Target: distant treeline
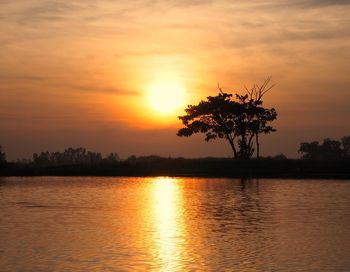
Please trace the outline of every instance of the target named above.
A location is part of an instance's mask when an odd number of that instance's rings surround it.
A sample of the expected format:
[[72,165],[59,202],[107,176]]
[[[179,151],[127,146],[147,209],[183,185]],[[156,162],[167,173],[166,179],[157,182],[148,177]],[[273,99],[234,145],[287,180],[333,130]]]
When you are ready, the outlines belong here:
[[6,162],[6,155],[0,145],[0,176],[126,176],[178,176],[211,177],[227,177],[240,178],[244,177],[267,178],[341,178],[350,179],[350,136],[345,136],[340,141],[325,139],[322,144],[317,142],[301,143],[299,151],[302,155],[302,159],[288,159],[282,154],[276,156],[257,159],[209,158],[196,159],[174,158],[165,158],[155,155],[138,157],[133,155],[121,161],[117,153],[112,153],[102,157],[101,153],[89,151],[84,148],[68,148],[61,152],[46,152],[34,153],[31,160],[19,160],[15,162]]
[[302,159],[325,160],[333,160],[346,158],[350,158],[350,136],[344,136],[341,141],[333,140],[329,138],[324,139],[323,143],[321,144],[317,141],[301,143],[298,152],[302,154]]
[[164,158],[157,156],[151,156],[141,157],[131,156],[126,160],[122,160],[111,163],[106,162],[89,164],[51,165],[42,165],[34,163],[8,163],[0,167],[0,176],[175,176],[198,177],[220,177],[243,178],[335,178],[350,179],[350,159],[334,160],[324,160],[286,159],[281,157],[275,158],[266,158],[247,160],[239,160],[231,158],[210,158],[196,159],[174,158]]
[[[33,158],[30,160],[2,163],[0,169],[0,176],[171,176],[204,177],[221,177],[244,178],[248,177],[261,178],[337,178],[350,179],[350,158],[344,154],[346,145],[342,144],[340,149],[342,155],[329,157],[324,156],[320,157],[316,160],[309,156],[303,156],[311,159],[288,159],[282,154],[276,156],[257,159],[244,160],[229,158],[203,158],[199,159],[171,158],[165,158],[155,155],[138,157],[133,155],[121,161],[115,152],[103,157],[100,153],[89,151],[84,148],[69,148],[61,152],[44,152],[33,154]],[[5,161],[4,152],[0,148],[2,161]],[[327,146],[330,142],[327,139],[324,144],[318,146]],[[322,148],[323,152],[328,149]],[[344,137],[343,142],[347,142]],[[304,142],[301,146],[305,146]]]
[[1,145],[0,146],[0,164],[7,162],[6,161],[6,155]]
[[[87,165],[114,164],[124,162],[131,164],[144,163],[152,163],[166,159],[155,155],[138,157],[133,155],[123,160],[120,159],[117,153],[110,153],[106,156],[104,156],[98,152],[89,151],[83,147],[75,148],[70,147],[61,152],[58,151],[54,152],[45,151],[47,152],[34,153],[31,159],[17,160],[16,164],[28,164],[40,167],[49,167],[71,165]],[[327,138],[321,143],[316,141],[310,142],[305,142],[301,143],[298,152],[302,154],[301,158],[307,160],[346,160],[350,159],[350,136],[345,136],[339,141]],[[266,159],[275,160],[287,160],[287,156],[280,154],[272,157],[259,158],[262,160]],[[0,164],[6,163],[6,155],[1,145],[0,146]],[[176,159],[185,160],[182,158],[178,158]]]
[[101,153],[96,152],[88,151],[84,148],[80,147],[81,148],[70,148],[66,149],[62,152],[41,152],[40,154],[34,153],[33,156],[33,163],[40,165],[48,166],[71,165],[92,164],[109,163],[113,163],[119,161],[119,157],[117,153],[111,153],[105,157],[102,156]]

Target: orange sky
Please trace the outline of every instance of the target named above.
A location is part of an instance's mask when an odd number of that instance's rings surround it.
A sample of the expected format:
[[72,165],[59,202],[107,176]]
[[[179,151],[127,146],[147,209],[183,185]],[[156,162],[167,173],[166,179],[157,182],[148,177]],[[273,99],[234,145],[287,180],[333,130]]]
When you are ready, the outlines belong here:
[[[105,153],[111,151],[118,152],[121,156],[155,154],[166,156],[232,156],[226,142],[205,143],[202,136],[186,139],[176,137],[176,131],[181,125],[175,116],[182,114],[181,107],[165,116],[151,107],[148,98],[149,86],[171,84],[182,86],[184,93],[183,104],[194,103],[208,95],[215,95],[218,81],[224,90],[242,92],[246,86],[261,82],[270,74],[276,86],[265,98],[266,105],[275,107],[279,114],[276,125],[278,132],[265,138],[262,147],[263,155],[282,153],[296,157],[299,142],[330,137],[337,138],[350,134],[350,75],[350,1],[338,0],[243,1],[177,0],[148,0],[126,1],[98,0],[71,1],[55,0],[1,0],[0,8],[0,143],[6,150],[9,158],[30,157],[33,152],[61,150],[69,146],[82,146]],[[169,96],[175,102],[175,97]]]

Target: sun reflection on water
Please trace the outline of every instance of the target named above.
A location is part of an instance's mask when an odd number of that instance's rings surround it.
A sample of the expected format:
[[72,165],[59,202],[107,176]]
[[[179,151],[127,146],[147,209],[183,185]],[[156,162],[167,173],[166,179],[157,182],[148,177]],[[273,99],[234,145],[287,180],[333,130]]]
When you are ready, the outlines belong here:
[[183,208],[182,189],[179,183],[180,180],[175,178],[161,177],[154,180],[153,187],[154,222],[155,236],[155,250],[157,253],[160,263],[159,265],[160,271],[175,271],[180,270],[180,263],[183,262],[185,245],[184,221],[183,214]]

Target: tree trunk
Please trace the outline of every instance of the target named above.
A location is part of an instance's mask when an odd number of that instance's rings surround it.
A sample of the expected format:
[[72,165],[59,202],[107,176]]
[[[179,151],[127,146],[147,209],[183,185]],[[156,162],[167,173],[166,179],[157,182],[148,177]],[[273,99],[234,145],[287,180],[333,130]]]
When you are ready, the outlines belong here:
[[256,145],[257,155],[257,159],[259,159],[260,155],[260,150],[259,141],[258,134],[256,134]]
[[252,134],[249,138],[248,146],[247,148],[249,153],[248,154],[250,159],[252,157],[254,152],[253,143],[252,141],[255,135],[256,134]]
[[237,152],[234,144],[233,139],[232,140],[228,134],[226,137],[229,142],[230,145],[234,154],[234,158],[237,159]]
[[245,158],[246,150],[246,139],[244,135],[245,134],[242,134],[239,148],[240,158],[243,159]]

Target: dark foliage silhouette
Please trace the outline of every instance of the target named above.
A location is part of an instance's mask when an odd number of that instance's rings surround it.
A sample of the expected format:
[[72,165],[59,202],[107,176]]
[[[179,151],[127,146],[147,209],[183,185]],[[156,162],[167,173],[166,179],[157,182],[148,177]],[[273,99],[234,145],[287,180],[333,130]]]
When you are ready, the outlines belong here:
[[2,163],[6,163],[6,155],[1,145],[0,146],[0,165]]
[[265,157],[265,159],[280,160],[285,160],[289,159],[285,156],[287,155],[285,155],[281,153],[282,154],[273,155],[275,156],[269,156]]
[[344,136],[341,141],[342,142],[343,156],[347,158],[350,158],[350,135],[348,136]]
[[333,140],[328,138],[324,139],[322,144],[316,141],[310,142],[305,142],[301,143],[298,152],[302,154],[302,159],[328,160],[332,160],[346,158],[350,158],[350,136],[344,136],[341,141]]
[[118,154],[114,152],[115,153],[110,153],[107,157],[103,159],[104,162],[113,163],[118,162],[119,160],[119,156]]
[[67,164],[57,165],[52,164],[40,165],[33,163],[9,163],[5,164],[0,167],[0,176],[102,176],[173,176],[204,177],[218,177],[247,178],[251,177],[262,178],[339,178],[350,179],[350,160],[346,159],[336,160],[306,160],[286,159],[284,155],[279,155],[268,158],[261,158],[258,160],[238,160],[230,158],[204,158],[196,159],[174,158],[165,158],[157,156],[146,156],[140,157],[132,156],[125,160],[120,160],[113,163],[106,162],[104,158],[100,163]]
[[261,86],[256,85],[244,95],[235,94],[235,101],[232,94],[226,93],[219,88],[219,94],[216,96],[209,96],[206,101],[201,101],[196,105],[190,105],[185,109],[186,115],[179,117],[185,127],[178,131],[177,135],[187,137],[197,133],[204,133],[206,142],[218,138],[226,139],[229,143],[235,158],[247,159],[252,157],[255,150],[258,159],[260,155],[260,150],[259,135],[277,131],[268,124],[277,118],[277,113],[274,108],[268,109],[263,107],[262,97],[274,86],[270,84],[270,77]]
[[142,156],[138,157],[134,155],[132,155],[128,157],[127,160],[129,163],[153,163],[163,159],[162,157],[156,155]]
[[46,166],[57,165],[62,165],[85,164],[96,164],[105,162],[108,163],[113,163],[119,161],[118,153],[111,153],[106,157],[104,159],[100,153],[88,151],[84,148],[80,147],[81,148],[69,148],[61,152],[41,152],[40,154],[34,153],[33,156],[33,162],[38,165]]

